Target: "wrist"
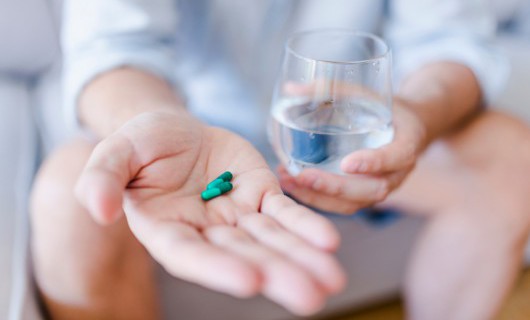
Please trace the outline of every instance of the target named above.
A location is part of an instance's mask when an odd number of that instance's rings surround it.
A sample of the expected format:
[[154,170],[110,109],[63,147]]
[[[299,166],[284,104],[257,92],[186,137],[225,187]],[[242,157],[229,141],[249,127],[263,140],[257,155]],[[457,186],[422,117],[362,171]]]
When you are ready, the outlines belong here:
[[414,129],[415,134],[414,135],[416,148],[420,154],[432,141],[436,140],[437,136],[430,125],[428,119],[424,116],[422,111],[424,110],[421,104],[410,101],[402,97],[394,97],[395,106],[394,113],[401,112],[406,114],[407,123],[401,124]]
[[82,124],[100,138],[107,136],[115,131],[128,121],[139,115],[149,112],[161,112],[183,116],[188,113],[183,106],[183,100],[176,94],[168,83],[154,75],[139,70],[128,68],[123,68],[110,71],[93,80],[82,93],[79,99],[79,119]]
[[97,112],[81,114],[81,122],[83,126],[98,137],[103,138],[115,132],[132,119],[145,115],[152,114],[164,114],[169,116],[186,117],[190,117],[189,113],[184,108],[177,106],[162,105],[158,106],[141,107],[135,106],[119,108],[115,108],[106,115],[102,115]]
[[481,102],[481,94],[479,85],[472,71],[465,66],[455,62],[439,62],[426,65],[405,79],[399,89],[399,98],[410,111],[417,115],[425,127],[427,144],[458,128],[471,117],[475,116]]

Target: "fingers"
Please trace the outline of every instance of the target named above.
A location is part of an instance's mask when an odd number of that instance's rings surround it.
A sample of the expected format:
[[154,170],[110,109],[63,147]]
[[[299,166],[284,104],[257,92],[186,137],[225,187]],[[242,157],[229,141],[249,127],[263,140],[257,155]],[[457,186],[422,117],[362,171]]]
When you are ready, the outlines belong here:
[[123,195],[125,189],[130,180],[134,175],[135,170],[134,157],[134,150],[129,140],[122,136],[115,134],[104,140],[96,146],[90,158],[77,183],[75,192],[79,200],[89,211],[96,221],[102,224],[106,224],[111,223],[118,219],[123,213],[122,209]]
[[323,307],[325,299],[325,295],[323,291],[309,273],[299,266],[283,257],[274,251],[256,242],[247,234],[243,231],[234,227],[224,226],[211,227],[205,231],[205,236],[214,244],[242,257],[257,267],[262,271],[263,283],[262,291],[265,296],[274,301],[282,305],[294,313],[301,315],[308,315],[314,313]]
[[337,260],[329,254],[315,248],[293,234],[288,232],[283,228],[273,219],[265,215],[253,214],[243,216],[238,222],[238,226],[246,231],[261,243],[279,252],[305,268],[317,279],[320,285],[330,293],[336,293],[342,290],[346,282],[345,275]]
[[140,215],[128,215],[129,223],[134,233],[150,253],[171,275],[203,286],[214,290],[240,297],[247,297],[257,294],[261,287],[261,279],[259,271],[256,266],[234,254],[206,242],[202,235],[193,227],[179,222],[171,221],[159,221],[155,222]]
[[285,195],[277,193],[267,193],[263,198],[262,203],[261,212],[270,216],[280,223],[283,227],[297,235],[308,242],[316,246],[325,250],[335,250],[338,248],[340,241],[339,233],[329,220],[300,205]]
[[389,173],[400,170],[409,170],[413,167],[418,156],[425,145],[426,136],[425,129],[416,118],[402,107],[397,106],[394,109],[394,123],[395,133],[394,140],[390,143],[377,149],[365,149],[354,152],[343,158],[341,164],[341,170],[350,174],[380,174]]
[[290,176],[283,168],[279,168],[279,173],[281,186],[287,193],[301,202],[312,207],[328,212],[351,215],[361,208],[370,206],[382,201],[398,186],[407,175],[407,171],[399,171],[389,174],[381,176],[354,175],[348,176],[341,176],[325,172],[315,169],[306,169],[296,177]]
[[297,176],[293,178],[297,185],[298,185],[329,196],[344,199],[362,204],[375,202],[383,199],[386,195],[388,191],[388,184],[387,180],[381,177],[368,176],[364,175],[345,176],[328,173],[317,169],[305,169]]
[[313,208],[327,212],[338,214],[349,215],[355,214],[360,208],[365,207],[361,205],[352,201],[345,200],[325,195],[307,188],[301,187],[293,187],[291,191],[285,191],[291,196],[301,203],[302,203]]
[[403,141],[397,140],[389,144],[378,149],[365,149],[354,152],[343,158],[341,162],[341,168],[345,173],[354,174],[382,174],[400,170],[404,170],[413,166],[415,162],[417,150],[415,144],[409,141]]

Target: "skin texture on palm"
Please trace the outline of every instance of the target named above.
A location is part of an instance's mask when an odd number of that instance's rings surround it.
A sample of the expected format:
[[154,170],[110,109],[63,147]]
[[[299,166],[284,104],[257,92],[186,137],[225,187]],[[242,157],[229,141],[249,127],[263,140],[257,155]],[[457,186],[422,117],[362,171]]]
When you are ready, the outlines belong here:
[[[330,222],[283,195],[276,178],[258,152],[245,140],[225,130],[204,126],[192,118],[161,112],[151,112],[135,117],[97,146],[79,180],[76,190],[78,197],[98,222],[106,224],[117,220],[124,212],[132,232],[158,262],[172,275],[216,290],[243,297],[261,293],[298,314],[310,314],[320,310],[327,296],[341,290],[345,283],[344,273],[331,253],[339,244],[338,234]],[[234,172],[234,191],[205,203],[199,196],[208,182],[226,170]]]

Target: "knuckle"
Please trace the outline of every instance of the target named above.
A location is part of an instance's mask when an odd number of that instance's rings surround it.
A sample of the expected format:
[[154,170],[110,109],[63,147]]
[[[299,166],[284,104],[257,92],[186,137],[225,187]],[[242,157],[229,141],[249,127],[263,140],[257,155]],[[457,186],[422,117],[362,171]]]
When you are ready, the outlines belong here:
[[389,193],[391,189],[390,182],[387,180],[385,179],[380,181],[376,194],[376,201],[381,201],[385,200]]
[[330,183],[329,182],[328,187],[326,191],[327,191],[328,195],[333,196],[337,196],[341,195],[345,193],[345,181],[336,181],[338,182]]

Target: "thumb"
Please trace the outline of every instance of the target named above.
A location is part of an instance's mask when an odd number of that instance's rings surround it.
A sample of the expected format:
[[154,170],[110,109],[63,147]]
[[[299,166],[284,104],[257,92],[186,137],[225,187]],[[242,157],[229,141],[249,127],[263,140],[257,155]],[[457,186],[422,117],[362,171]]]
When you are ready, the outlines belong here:
[[341,162],[341,169],[348,174],[384,174],[389,173],[407,168],[413,165],[415,161],[418,148],[415,142],[397,138],[395,140],[386,145],[376,149],[364,149],[356,151],[344,157]]
[[90,213],[97,222],[101,224],[109,224],[114,222],[120,218],[123,214],[122,207],[124,191],[129,183],[134,177],[137,171],[135,168],[140,168],[134,162],[135,155],[133,146],[130,140],[120,134],[115,134],[110,136],[98,144],[94,150],[77,183],[75,192],[78,199]]
[[402,108],[394,108],[394,128],[395,132],[393,141],[377,149],[365,149],[356,151],[343,158],[341,164],[341,168],[344,172],[352,174],[384,174],[408,168],[414,165],[417,157],[427,145],[426,130],[417,117],[410,112]]

